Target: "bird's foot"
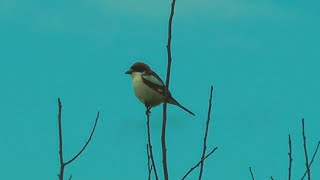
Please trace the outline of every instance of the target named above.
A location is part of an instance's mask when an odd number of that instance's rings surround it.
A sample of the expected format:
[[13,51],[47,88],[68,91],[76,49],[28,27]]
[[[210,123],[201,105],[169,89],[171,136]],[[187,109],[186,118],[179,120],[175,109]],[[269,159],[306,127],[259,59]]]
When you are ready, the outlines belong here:
[[151,114],[151,106],[146,106],[146,112],[145,112],[147,116],[150,116]]

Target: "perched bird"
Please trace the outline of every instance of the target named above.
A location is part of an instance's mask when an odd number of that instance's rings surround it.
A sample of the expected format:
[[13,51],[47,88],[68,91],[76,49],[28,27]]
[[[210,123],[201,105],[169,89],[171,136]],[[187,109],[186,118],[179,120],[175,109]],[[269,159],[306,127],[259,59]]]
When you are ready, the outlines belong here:
[[[151,108],[156,106],[164,102],[165,98],[165,89],[167,88],[159,76],[153,71],[151,69],[147,64],[140,62],[135,62],[127,72],[125,73],[130,75],[132,79],[133,86],[136,97],[146,106],[148,110],[147,111]],[[192,115],[195,116],[195,114],[186,108],[181,105],[178,101],[173,98],[169,90],[167,90],[167,103],[169,103],[177,106],[181,108]]]

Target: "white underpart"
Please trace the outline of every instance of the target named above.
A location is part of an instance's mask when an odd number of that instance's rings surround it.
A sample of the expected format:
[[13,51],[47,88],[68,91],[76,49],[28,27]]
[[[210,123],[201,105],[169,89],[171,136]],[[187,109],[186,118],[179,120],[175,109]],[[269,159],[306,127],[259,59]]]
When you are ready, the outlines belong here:
[[[151,105],[149,106],[154,106],[158,105],[163,102],[164,98],[161,94],[151,88],[144,83],[142,77],[142,73],[138,72],[132,72],[131,75],[134,91],[137,98],[144,104]],[[160,85],[163,83],[161,82],[154,77],[149,77],[151,78],[147,79],[159,85]]]

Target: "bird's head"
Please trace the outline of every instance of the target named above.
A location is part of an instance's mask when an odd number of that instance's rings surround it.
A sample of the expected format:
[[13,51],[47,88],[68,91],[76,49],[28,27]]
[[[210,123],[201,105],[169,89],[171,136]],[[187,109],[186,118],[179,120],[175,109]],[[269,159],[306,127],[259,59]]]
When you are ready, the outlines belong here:
[[137,62],[133,64],[128,71],[125,72],[125,74],[128,74],[132,76],[132,77],[136,75],[137,74],[143,74],[143,73],[151,71],[150,67],[146,64],[142,62]]

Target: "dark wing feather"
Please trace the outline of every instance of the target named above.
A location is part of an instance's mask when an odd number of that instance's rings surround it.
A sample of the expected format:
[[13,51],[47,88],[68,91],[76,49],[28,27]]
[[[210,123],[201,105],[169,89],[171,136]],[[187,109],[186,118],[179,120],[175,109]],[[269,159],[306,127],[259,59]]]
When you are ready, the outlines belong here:
[[[165,91],[166,87],[161,79],[158,75],[154,73],[155,74],[146,74],[142,75],[143,82],[148,86],[154,90],[158,92],[164,96],[165,95]],[[171,94],[168,90],[168,97],[171,97]]]
[[[146,74],[146,73],[142,75],[143,82],[149,87],[156,91],[164,96],[165,96],[165,91],[166,87],[163,82],[158,75],[154,73],[152,74]],[[169,90],[167,91],[168,95],[167,93],[168,100],[168,103],[173,104],[178,106],[187,112],[194,116],[195,116],[195,114],[183,106],[177,101],[173,98]]]

